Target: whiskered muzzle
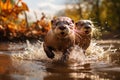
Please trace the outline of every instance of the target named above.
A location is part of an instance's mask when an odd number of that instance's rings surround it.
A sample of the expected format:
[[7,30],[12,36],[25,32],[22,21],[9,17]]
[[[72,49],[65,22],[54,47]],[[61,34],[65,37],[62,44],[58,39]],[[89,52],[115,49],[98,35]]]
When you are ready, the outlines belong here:
[[65,30],[67,28],[64,26],[59,26],[60,31],[61,30]]
[[85,29],[90,29],[92,27],[88,26],[85,26]]

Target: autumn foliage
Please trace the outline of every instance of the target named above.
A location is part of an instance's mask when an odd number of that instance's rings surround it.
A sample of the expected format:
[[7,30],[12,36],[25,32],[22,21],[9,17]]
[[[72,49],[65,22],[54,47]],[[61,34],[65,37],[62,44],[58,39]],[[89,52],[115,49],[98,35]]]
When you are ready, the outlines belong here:
[[[46,20],[46,18],[45,14],[42,14],[42,15],[41,19],[37,20],[38,21],[31,23],[33,24],[29,24],[27,20],[27,16],[26,12],[30,10],[29,9],[26,4],[26,2],[25,4],[22,0],[18,0],[17,2],[12,3],[11,0],[8,0],[4,1],[0,0],[0,40],[17,40],[21,39],[19,40],[34,39],[39,39],[40,37],[44,37],[47,32],[50,28],[50,25],[48,20]],[[24,19],[20,19],[19,16],[20,15],[24,15],[25,17]]]

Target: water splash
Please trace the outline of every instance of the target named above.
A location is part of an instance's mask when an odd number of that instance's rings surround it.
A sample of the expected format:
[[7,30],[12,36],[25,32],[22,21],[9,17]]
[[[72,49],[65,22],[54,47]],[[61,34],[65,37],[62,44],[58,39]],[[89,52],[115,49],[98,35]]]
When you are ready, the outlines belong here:
[[23,51],[18,53],[14,53],[11,55],[15,58],[21,59],[32,60],[46,59],[47,59],[46,55],[44,53],[43,46],[42,45],[43,43],[39,41],[35,43],[31,44],[33,43],[30,43],[27,39],[26,44],[26,46],[25,46]]
[[[89,48],[87,49],[86,54],[85,56],[83,52],[83,51],[80,47],[76,46],[75,47],[71,54],[70,53],[69,59],[70,61],[79,63],[84,64],[88,63],[92,63],[100,61],[104,61],[109,62],[109,52],[113,51],[116,52],[114,51],[116,50],[112,49],[112,45],[107,49],[105,50],[103,46],[99,45],[96,41],[93,40],[91,43]],[[19,59],[34,60],[41,60],[45,61],[43,60],[48,61],[58,60],[61,58],[61,54],[59,51],[58,54],[56,54],[54,59],[52,60],[48,58],[47,57],[43,49],[43,42],[39,41],[38,41],[35,43],[31,43],[28,41],[26,41],[26,45],[23,51],[18,53],[14,53],[11,55],[15,58]],[[15,48],[14,46],[13,48]],[[10,49],[12,49],[11,47]]]
[[71,53],[69,57],[69,59],[71,62],[75,62],[83,64],[85,61],[85,56],[83,51],[82,48],[81,48],[77,45],[76,45]]

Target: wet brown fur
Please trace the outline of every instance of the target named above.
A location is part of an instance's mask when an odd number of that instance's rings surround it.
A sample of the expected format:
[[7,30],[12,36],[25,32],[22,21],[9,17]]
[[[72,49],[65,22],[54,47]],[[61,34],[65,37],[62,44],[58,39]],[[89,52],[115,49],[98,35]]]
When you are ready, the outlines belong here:
[[[75,35],[73,30],[74,28],[74,23],[71,21],[73,20],[67,17],[59,17],[57,18],[52,20],[51,23],[52,27],[51,29],[47,34],[45,38],[44,45],[43,43],[44,50],[48,58],[52,58],[50,59],[54,58],[55,54],[54,55],[53,51],[61,51],[63,54],[62,58],[61,58],[63,61],[67,59],[69,54],[70,54],[70,50],[71,52],[73,45],[74,47],[75,41]],[[58,23],[61,22],[60,25],[62,26],[67,25],[67,28],[69,29],[64,30],[59,30],[59,26],[57,26],[57,22]],[[69,23],[70,23],[70,25],[66,24],[67,23],[63,24],[62,25],[62,20],[63,22],[66,21]],[[63,31],[64,33],[63,35],[59,34]],[[71,25],[71,30],[70,28]]]
[[84,50],[85,50],[89,47],[91,40],[91,34],[87,35],[81,34],[83,33],[76,32],[76,37],[75,44],[79,45],[79,47],[83,49]]
[[[75,36],[76,34],[75,39],[75,44],[78,45],[79,45],[79,47],[83,49],[83,50],[85,54],[86,49],[90,46],[91,40],[91,35],[93,26],[94,27],[93,23],[89,20],[80,20],[74,24],[76,25],[75,28]],[[85,29],[85,26],[90,27],[87,29]],[[88,33],[85,33],[85,31],[88,31]]]

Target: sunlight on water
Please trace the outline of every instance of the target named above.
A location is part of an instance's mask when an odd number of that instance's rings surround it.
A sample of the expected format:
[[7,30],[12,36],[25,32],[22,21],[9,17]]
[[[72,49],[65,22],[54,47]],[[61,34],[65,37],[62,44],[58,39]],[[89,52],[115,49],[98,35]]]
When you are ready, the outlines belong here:
[[83,64],[84,64],[85,60],[85,56],[82,49],[78,46],[76,45],[74,48],[74,49],[71,53],[69,57],[69,60],[72,62]]
[[[107,64],[111,63],[110,58],[111,53],[114,53],[112,54],[116,53],[116,49],[113,49],[113,45],[110,45],[106,47],[99,44],[94,40],[91,42],[91,44],[87,50],[86,52],[87,58],[86,57],[86,62],[92,63],[96,63],[99,62],[99,64]],[[106,48],[106,49],[105,50],[105,48]]]
[[[55,58],[53,59],[49,59],[46,55],[43,49],[43,42],[39,41],[35,42],[34,43],[27,40],[24,44],[20,43],[20,45],[15,43],[9,45],[9,50],[12,50],[11,57],[9,58],[12,58],[12,64],[10,65],[13,65],[12,70],[14,72],[11,76],[15,78],[19,78],[23,77],[24,78],[29,77],[27,78],[31,80],[34,78],[37,80],[42,80],[46,79],[47,80],[51,80],[60,78],[62,80],[71,79],[75,80],[80,79],[84,79],[84,80],[88,79],[99,80],[113,80],[110,78],[116,76],[118,76],[110,71],[120,71],[120,68],[115,66],[110,62],[111,54],[115,54],[117,53],[116,50],[118,49],[115,49],[116,47],[110,43],[111,44],[103,44],[101,45],[98,41],[94,40],[92,40],[90,45],[85,54],[84,53],[82,49],[78,46],[76,45],[71,53],[67,62],[65,63],[61,63],[60,61],[62,54],[61,52],[54,52],[55,54]],[[60,76],[65,76],[63,77]],[[103,77],[100,76],[105,76]],[[109,75],[110,77],[108,77]],[[98,73],[99,72],[101,73]],[[106,73],[107,72],[109,73]]]
[[[43,43],[39,41],[36,43],[31,44],[29,41],[26,41],[26,48],[25,46],[24,51],[18,53],[14,53],[11,55],[15,58],[22,59],[33,60],[46,59],[47,59],[47,58],[44,52],[42,44],[43,44]],[[11,49],[12,49],[12,48],[11,47]]]
[[[101,62],[99,61],[109,62],[109,53],[114,51],[114,53],[116,49],[112,49],[111,50],[112,46],[113,45],[109,46],[109,48],[105,50],[103,46],[100,45],[93,40],[91,43],[90,47],[88,48],[85,55],[84,55],[83,51],[80,47],[76,46],[75,46],[73,51],[72,52],[69,57],[69,61],[74,62],[81,64],[92,63],[99,62],[97,61]],[[40,60],[53,61],[50,59],[48,59],[43,49],[43,42],[39,41],[35,43],[31,43],[28,41],[26,41],[26,45],[24,49],[24,51],[18,53],[14,53],[12,54],[13,58],[19,59],[34,60]],[[59,51],[58,54],[56,54],[54,59],[52,60],[59,60],[61,58],[61,54]],[[11,46],[10,49],[14,48],[16,47]]]

